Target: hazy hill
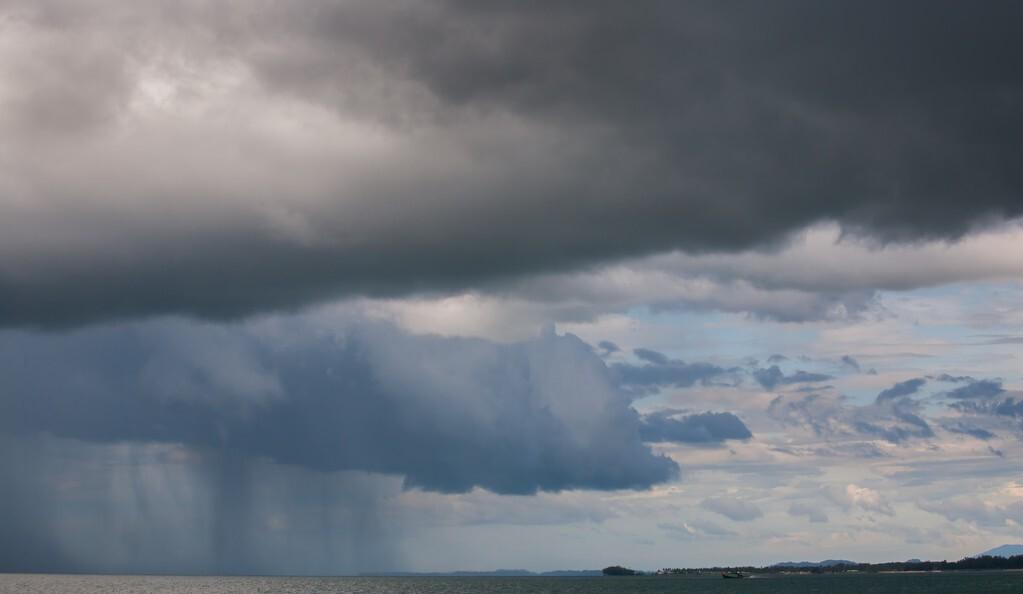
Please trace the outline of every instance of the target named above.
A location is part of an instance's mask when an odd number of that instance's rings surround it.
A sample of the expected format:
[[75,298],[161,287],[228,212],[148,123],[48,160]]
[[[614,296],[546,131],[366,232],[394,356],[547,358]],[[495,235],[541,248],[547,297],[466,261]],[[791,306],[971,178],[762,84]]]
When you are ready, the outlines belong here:
[[977,557],[986,556],[1009,557],[1019,555],[1023,555],[1023,544],[1005,544],[976,555]]

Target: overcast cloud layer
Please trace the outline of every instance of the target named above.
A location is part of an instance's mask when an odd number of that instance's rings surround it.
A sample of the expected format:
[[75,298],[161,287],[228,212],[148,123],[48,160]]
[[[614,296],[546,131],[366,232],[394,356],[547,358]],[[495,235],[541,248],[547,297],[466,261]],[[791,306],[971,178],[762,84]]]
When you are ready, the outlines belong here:
[[0,0],[0,571],[331,573],[364,571],[742,564],[825,557],[875,561],[910,557],[955,558],[1018,539],[1023,502],[1023,166],[1023,6],[1017,3],[651,2],[447,0],[241,1]]
[[754,3],[454,2],[264,2],[48,2],[0,2],[0,323],[7,325],[73,325],[106,318],[171,312],[229,317],[352,294],[399,295],[426,289],[465,289],[510,276],[557,270],[669,249],[728,251],[775,244],[815,221],[836,220],[844,230],[887,240],[958,237],[978,223],[1023,213],[1021,153],[1019,6],[993,2],[979,10],[958,2],[929,3],[926,10],[888,4]]

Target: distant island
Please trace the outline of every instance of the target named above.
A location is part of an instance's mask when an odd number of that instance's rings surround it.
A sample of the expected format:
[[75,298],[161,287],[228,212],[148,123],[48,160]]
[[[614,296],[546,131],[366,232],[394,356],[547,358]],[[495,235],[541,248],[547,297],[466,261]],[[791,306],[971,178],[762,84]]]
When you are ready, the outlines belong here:
[[615,565],[607,567],[602,570],[602,574],[606,576],[624,576],[643,575],[643,572]]
[[692,568],[665,568],[650,572],[635,570],[620,566],[610,566],[601,571],[604,576],[671,575],[712,574],[768,574],[870,572],[876,573],[891,572],[922,572],[972,570],[1023,570],[1023,554],[1012,554],[1023,549],[1023,545],[1004,545],[976,556],[963,558],[957,561],[923,561],[916,559],[899,562],[861,563],[845,560],[838,560],[782,562],[767,566],[723,566]]
[[895,562],[863,563],[839,559],[829,559],[821,561],[785,561],[762,567],[752,566],[724,566],[689,568],[664,568],[653,571],[638,570],[618,565],[608,566],[601,570],[559,570],[538,572],[522,569],[500,569],[489,571],[410,572],[381,572],[365,575],[403,577],[531,577],[588,577],[605,576],[612,577],[741,574],[809,574],[855,572],[919,572],[973,570],[1023,570],[1023,544],[1005,544],[971,557],[966,557],[957,561],[923,561],[916,559]]

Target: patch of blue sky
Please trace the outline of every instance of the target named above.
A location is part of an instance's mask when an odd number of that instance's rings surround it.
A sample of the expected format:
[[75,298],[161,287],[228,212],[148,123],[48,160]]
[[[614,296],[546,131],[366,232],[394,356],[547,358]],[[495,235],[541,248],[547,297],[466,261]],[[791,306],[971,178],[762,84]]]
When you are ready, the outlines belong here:
[[1012,342],[1023,335],[1023,300],[1020,283],[1002,282],[998,283],[964,283],[904,292],[890,296],[893,306],[905,314],[917,313],[911,321],[914,334],[922,340],[940,341],[950,345],[926,365],[936,373],[949,373],[955,375],[980,375],[986,377],[1001,377],[1007,381],[1018,382],[1020,378],[1020,359],[1023,354],[1023,342]]
[[734,364],[749,357],[757,358],[762,364],[766,364],[766,358],[774,354],[785,354],[789,356],[800,356],[820,332],[814,324],[785,323],[758,319],[747,315],[704,310],[668,309],[656,309],[642,307],[630,309],[627,314],[631,318],[657,326],[662,330],[668,328],[676,330],[679,337],[678,343],[663,351],[670,356],[690,361],[728,362]]
[[[879,301],[886,312],[881,319],[854,319],[829,322],[787,323],[716,311],[638,307],[630,309],[627,315],[645,328],[656,328],[657,337],[645,343],[641,334],[636,345],[656,349],[669,357],[690,362],[708,362],[727,367],[749,365],[752,359],[762,368],[776,363],[787,375],[798,370],[835,376],[830,381],[780,387],[776,390],[811,389],[831,386],[855,404],[872,403],[880,391],[895,383],[918,377],[948,374],[1004,379],[1008,388],[1020,382],[1020,362],[1023,344],[996,342],[1000,337],[1023,335],[1013,318],[1012,300],[1020,298],[1019,283],[962,283],[946,286],[898,292],[886,291],[879,295]],[[671,395],[679,390],[704,390],[702,385],[687,388],[669,388],[636,402],[637,408],[650,411],[679,400]],[[828,343],[828,331],[873,326],[872,331],[836,346]],[[944,406],[934,398],[952,386],[930,380],[914,397],[932,401],[931,408]],[[840,363],[843,354],[856,355],[865,352],[859,359],[861,371]],[[893,354],[886,356],[868,355],[877,342],[885,342]],[[740,389],[761,389],[747,374]],[[1008,317],[1005,324],[991,326],[993,314]],[[778,353],[788,359],[770,363],[767,358]],[[876,366],[878,376],[866,375]]]

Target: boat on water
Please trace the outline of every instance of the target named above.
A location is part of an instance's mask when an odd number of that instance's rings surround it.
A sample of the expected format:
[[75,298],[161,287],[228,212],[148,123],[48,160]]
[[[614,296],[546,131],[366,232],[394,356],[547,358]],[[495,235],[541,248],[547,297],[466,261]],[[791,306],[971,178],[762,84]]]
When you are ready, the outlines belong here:
[[722,572],[721,574],[722,578],[729,579],[740,579],[748,577],[740,572]]

